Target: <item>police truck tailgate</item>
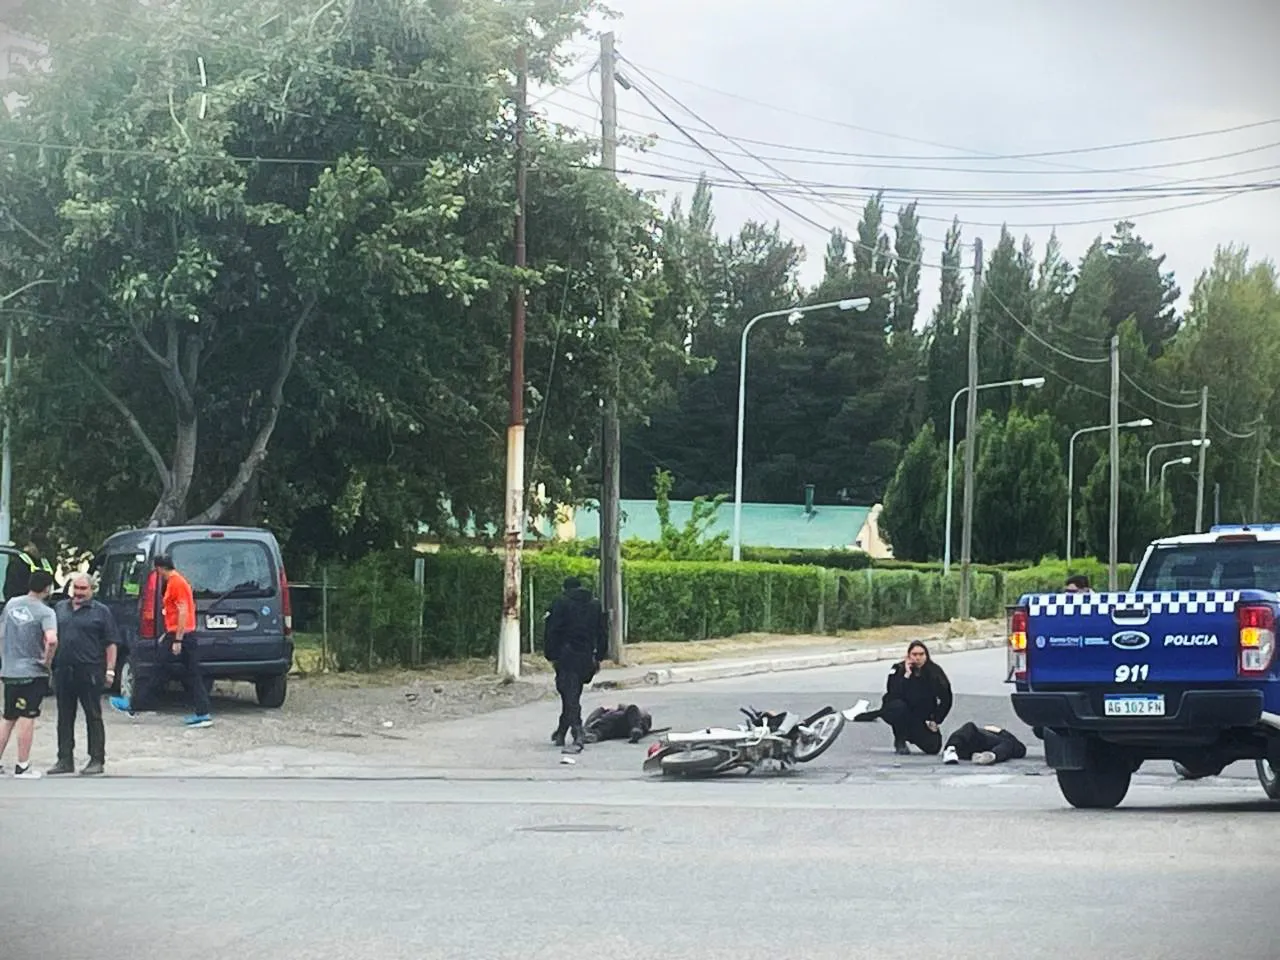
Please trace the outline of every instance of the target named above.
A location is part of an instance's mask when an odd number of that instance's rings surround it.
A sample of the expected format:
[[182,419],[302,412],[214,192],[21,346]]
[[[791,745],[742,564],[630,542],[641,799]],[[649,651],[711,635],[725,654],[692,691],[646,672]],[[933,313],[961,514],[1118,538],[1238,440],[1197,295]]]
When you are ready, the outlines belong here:
[[1116,686],[1115,694],[1105,697],[1105,715],[1163,715],[1163,699],[1148,691],[1163,684],[1213,685],[1238,681],[1239,653],[1239,627],[1237,607],[1242,591],[1202,591],[1142,592],[1129,594],[1080,592],[1025,597],[1026,635],[1025,681],[1029,690],[1077,688],[1087,684]]

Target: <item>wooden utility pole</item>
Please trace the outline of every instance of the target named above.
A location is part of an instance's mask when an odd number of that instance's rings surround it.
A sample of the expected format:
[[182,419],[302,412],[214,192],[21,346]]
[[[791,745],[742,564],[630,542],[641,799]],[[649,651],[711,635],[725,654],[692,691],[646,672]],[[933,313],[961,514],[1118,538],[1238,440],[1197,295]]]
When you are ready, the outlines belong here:
[[1110,357],[1111,373],[1109,441],[1110,473],[1109,536],[1108,588],[1112,593],[1118,589],[1118,537],[1120,470],[1119,425],[1120,364],[1119,351],[1119,335],[1112,335],[1110,343]]
[[[606,280],[603,286],[605,323],[609,333],[609,381],[606,385],[602,435],[602,489],[600,501],[600,543],[601,599],[607,615],[609,657],[620,665],[625,660],[620,537],[620,429],[618,406],[620,375],[618,352],[619,320],[616,294],[617,278],[617,258],[611,251]],[[613,32],[601,35],[602,164],[605,171],[617,177],[617,122],[615,38]]]
[[973,520],[977,432],[978,368],[978,327],[980,322],[984,263],[982,238],[975,238],[974,282],[968,344],[968,381],[966,419],[961,562],[961,581],[958,616],[963,621],[971,616],[972,559],[971,555]]
[[[504,579],[502,615],[497,654],[498,675],[504,679],[518,679],[521,668],[521,604],[522,554],[525,514],[525,416],[524,411],[525,289],[523,283],[517,280],[513,298],[510,343],[510,416],[507,434],[507,457],[504,547]],[[525,132],[527,124],[527,51],[522,44],[517,54],[517,87],[515,143],[516,187],[516,209],[514,235],[514,264],[518,271],[525,267],[527,258],[525,236],[526,178]]]

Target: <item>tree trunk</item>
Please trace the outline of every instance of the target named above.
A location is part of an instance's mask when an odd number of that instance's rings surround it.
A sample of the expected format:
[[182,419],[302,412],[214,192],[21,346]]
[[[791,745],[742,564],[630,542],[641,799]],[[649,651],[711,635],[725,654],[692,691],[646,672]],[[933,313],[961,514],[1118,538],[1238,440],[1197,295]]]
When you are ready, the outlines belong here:
[[261,471],[255,471],[245,489],[231,509],[229,519],[231,523],[240,526],[255,526],[258,512]]
[[148,525],[153,527],[177,525],[187,520],[187,501],[193,476],[198,446],[198,418],[193,416],[188,418],[180,418],[176,427],[172,460],[171,481],[165,488],[153,511]]

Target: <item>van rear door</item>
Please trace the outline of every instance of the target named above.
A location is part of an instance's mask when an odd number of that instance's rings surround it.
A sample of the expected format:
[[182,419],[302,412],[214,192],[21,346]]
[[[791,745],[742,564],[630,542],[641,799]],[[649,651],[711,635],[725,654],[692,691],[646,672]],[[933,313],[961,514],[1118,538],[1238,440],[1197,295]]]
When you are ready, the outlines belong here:
[[166,545],[176,568],[190,583],[196,600],[196,633],[205,651],[201,659],[216,662],[275,660],[281,656],[281,644],[285,634],[281,594],[281,570],[272,545],[264,539],[227,532],[214,531],[207,534],[184,534]]

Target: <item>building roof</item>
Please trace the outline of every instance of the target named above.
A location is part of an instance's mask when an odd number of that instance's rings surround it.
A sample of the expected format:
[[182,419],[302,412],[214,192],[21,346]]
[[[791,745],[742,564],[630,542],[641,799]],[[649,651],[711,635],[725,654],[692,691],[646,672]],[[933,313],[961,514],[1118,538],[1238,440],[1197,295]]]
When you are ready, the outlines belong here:
[[[864,506],[816,506],[811,514],[806,514],[803,504],[742,503],[742,541],[744,545],[793,549],[835,549],[853,547],[872,509]],[[621,536],[623,540],[634,539],[653,541],[659,540],[660,528],[654,500],[623,499],[622,504]],[[590,505],[576,509],[573,518],[577,539],[593,539],[599,537],[599,516],[597,507]],[[727,501],[719,507],[714,522],[707,531],[711,538],[722,532],[732,535],[733,526],[733,504]],[[692,515],[692,501],[674,501],[669,502],[671,522],[682,529]]]

